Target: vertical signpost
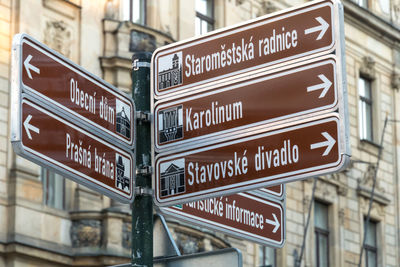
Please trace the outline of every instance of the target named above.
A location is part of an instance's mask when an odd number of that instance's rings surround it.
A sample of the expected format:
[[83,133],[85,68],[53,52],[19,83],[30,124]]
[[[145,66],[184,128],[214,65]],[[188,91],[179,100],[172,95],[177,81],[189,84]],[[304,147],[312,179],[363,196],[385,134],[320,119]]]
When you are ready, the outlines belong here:
[[[135,198],[133,206],[132,219],[132,266],[152,266],[153,260],[153,209],[151,175],[147,167],[151,166],[151,153],[150,124],[149,119],[144,118],[139,121],[137,129],[137,137],[139,141],[137,147],[137,153],[136,162],[138,167],[137,184],[140,193]],[[151,53],[135,53],[132,58],[133,64],[132,78],[133,86],[132,90],[134,99],[137,104],[138,109],[142,115],[150,114],[150,82],[149,80]]]
[[[140,110],[140,125],[136,131],[136,109],[131,98],[39,42],[25,34],[16,35],[13,42],[12,91],[12,143],[16,153],[121,202],[133,203],[132,222],[132,264],[151,266],[153,261],[152,216],[152,184],[148,177],[153,169],[154,201],[161,213],[273,247],[283,247],[285,236],[285,215],[283,183],[339,171],[345,168],[350,156],[348,135],[343,27],[343,7],[338,0],[319,0],[217,31],[201,37],[163,47],[155,52],[151,61],[148,54],[136,55],[133,68],[134,96]],[[141,144],[136,149],[136,132]],[[268,185],[276,188],[261,189]],[[138,183],[134,180],[138,171]],[[151,90],[147,89],[151,79]],[[255,192],[242,191],[260,189]]]

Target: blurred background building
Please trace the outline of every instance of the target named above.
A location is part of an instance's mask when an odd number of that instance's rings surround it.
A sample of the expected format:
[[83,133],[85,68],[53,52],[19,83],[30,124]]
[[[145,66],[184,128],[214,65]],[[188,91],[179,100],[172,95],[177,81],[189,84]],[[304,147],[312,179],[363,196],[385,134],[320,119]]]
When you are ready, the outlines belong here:
[[[10,98],[11,45],[13,34],[25,32],[127,93],[131,91],[131,55],[138,51],[152,51],[161,46],[307,2],[302,0],[74,0],[0,0],[0,266],[104,266],[130,262],[131,222],[130,209],[82,186],[78,185],[15,155],[10,143]],[[244,266],[294,266],[303,248],[302,266],[357,266],[364,233],[367,237],[362,266],[378,266],[397,267],[400,262],[400,68],[400,0],[343,0],[345,15],[346,60],[352,157],[351,165],[345,171],[317,179],[314,198],[312,194],[314,179],[287,184],[286,245],[281,249],[272,249],[172,220],[168,224],[182,254],[226,248],[235,247],[242,251]],[[371,210],[371,222],[365,223],[380,147],[382,152]],[[310,219],[307,235],[303,234],[308,215]],[[389,118],[381,147],[385,117]]]

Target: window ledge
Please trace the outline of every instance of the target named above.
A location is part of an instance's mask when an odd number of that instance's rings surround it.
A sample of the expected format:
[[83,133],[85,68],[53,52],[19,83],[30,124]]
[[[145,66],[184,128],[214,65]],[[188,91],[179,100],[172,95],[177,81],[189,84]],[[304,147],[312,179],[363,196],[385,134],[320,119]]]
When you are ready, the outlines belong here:
[[384,19],[365,8],[361,7],[357,4],[350,0],[342,1],[344,6],[345,14],[345,20],[350,21],[355,24],[369,31],[373,31],[380,40],[385,41],[389,43],[396,43],[400,40],[398,33],[399,29],[399,25],[393,23]]
[[42,211],[47,214],[50,215],[62,218],[68,220],[70,220],[69,212],[68,210],[54,207],[44,204],[42,204]]
[[381,146],[373,141],[365,139],[361,139],[359,143],[359,148],[360,150],[365,151],[372,154],[376,156],[378,156],[379,152],[379,150],[381,147]]
[[[373,200],[378,203],[385,206],[389,205],[391,203],[391,199],[388,198],[384,193],[385,192],[379,192],[379,188],[375,188],[374,196]],[[368,199],[370,199],[372,195],[372,188],[366,187],[368,186],[359,185],[357,189],[357,192],[359,196],[362,196]]]

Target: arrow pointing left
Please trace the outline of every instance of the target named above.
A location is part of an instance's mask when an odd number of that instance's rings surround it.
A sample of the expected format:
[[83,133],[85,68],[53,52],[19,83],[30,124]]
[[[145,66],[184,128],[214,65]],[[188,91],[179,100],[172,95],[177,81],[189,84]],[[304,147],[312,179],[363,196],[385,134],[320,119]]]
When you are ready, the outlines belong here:
[[272,217],[273,215],[274,220],[271,220],[267,219],[264,221],[268,224],[275,226],[273,230],[271,231],[274,233],[278,232],[277,231],[280,227],[280,223],[275,214],[276,213],[272,213]]
[[30,124],[30,120],[32,119],[32,115],[28,115],[23,124],[26,131],[27,135],[30,140],[32,140],[32,137],[30,131],[32,131],[38,134],[40,133],[40,129]]
[[40,69],[32,65],[30,62],[33,56],[32,55],[28,55],[24,62],[24,66],[26,70],[27,74],[30,79],[34,79],[33,78],[31,74],[31,70],[36,73],[39,74],[40,74]]

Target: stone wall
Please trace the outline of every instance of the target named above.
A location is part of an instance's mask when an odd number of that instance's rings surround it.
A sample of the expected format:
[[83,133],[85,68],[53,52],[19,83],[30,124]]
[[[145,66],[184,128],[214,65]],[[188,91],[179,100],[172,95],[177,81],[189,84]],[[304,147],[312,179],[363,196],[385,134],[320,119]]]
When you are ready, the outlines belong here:
[[[7,208],[9,172],[9,159],[10,155],[9,130],[8,124],[9,118],[9,91],[10,84],[9,80],[11,57],[10,53],[11,49],[11,19],[12,15],[11,4],[11,0],[0,1],[0,15],[1,13],[0,22],[0,255],[4,251],[4,247],[2,245],[5,241],[7,237],[8,227],[8,214],[9,208]],[[4,259],[0,259],[0,267],[4,263]]]

